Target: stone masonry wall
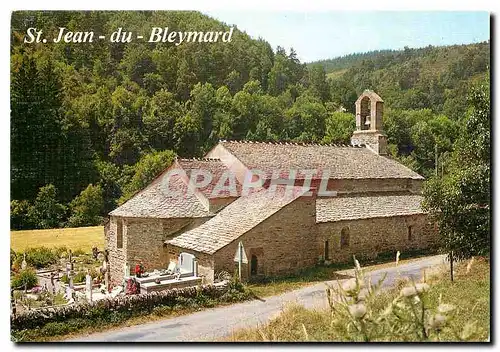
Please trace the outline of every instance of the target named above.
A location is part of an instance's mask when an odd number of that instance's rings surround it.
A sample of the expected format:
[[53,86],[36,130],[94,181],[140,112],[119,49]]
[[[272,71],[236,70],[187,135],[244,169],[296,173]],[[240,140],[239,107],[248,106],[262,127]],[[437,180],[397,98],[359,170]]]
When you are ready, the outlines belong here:
[[[323,257],[325,252],[325,241],[328,241],[329,248],[328,253],[331,262],[344,262],[352,260],[352,255],[371,258],[376,257],[378,253],[390,251],[399,251],[403,252],[410,249],[424,249],[430,247],[434,243],[437,238],[437,232],[425,214],[419,215],[401,216],[342,221],[318,224],[319,236],[318,234],[317,249],[318,257]],[[341,232],[343,228],[348,228],[349,236],[349,245],[341,249]],[[408,239],[408,227],[411,225],[412,239]]]
[[315,199],[311,197],[303,197],[289,204],[279,211],[233,242],[216,252],[214,256],[216,273],[224,269],[233,275],[238,267],[234,259],[238,243],[242,241],[249,264],[242,267],[242,279],[248,278],[250,274],[250,262],[253,254],[257,256],[257,275],[273,275],[293,272],[314,265],[317,261],[316,239],[317,229],[315,222]]
[[120,284],[123,277],[123,268],[126,261],[126,251],[127,241],[126,230],[126,226],[123,226],[123,244],[122,248],[117,248],[117,221],[121,221],[123,219],[111,216],[108,225],[105,229],[105,246],[109,253],[109,266],[111,282],[112,285],[116,285]]
[[[164,241],[172,237],[180,231],[188,230],[199,225],[209,218],[176,218],[166,219],[144,218],[131,218],[111,217],[109,225],[109,230],[106,234],[106,247],[110,252],[110,267],[111,281],[113,285],[118,285],[122,283],[124,272],[124,266],[127,261],[132,271],[137,263],[138,265],[141,261],[146,270],[150,270],[164,268],[168,267],[168,255],[165,248]],[[123,221],[123,248],[117,248],[117,239],[116,237],[117,221]]]

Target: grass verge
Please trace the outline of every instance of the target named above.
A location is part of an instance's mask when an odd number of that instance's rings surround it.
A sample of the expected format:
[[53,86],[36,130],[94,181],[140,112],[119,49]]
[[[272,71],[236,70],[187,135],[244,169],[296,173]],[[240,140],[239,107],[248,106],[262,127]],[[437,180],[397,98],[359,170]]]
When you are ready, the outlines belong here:
[[[467,272],[467,263],[461,263],[456,266],[455,282],[450,282],[449,273],[441,272],[428,279],[431,286],[429,293],[430,310],[436,309],[441,295],[441,301],[457,306],[457,310],[452,322],[453,329],[460,330],[469,322],[477,321],[477,334],[474,341],[487,341],[490,333],[490,268],[488,260],[482,258],[476,260],[469,272]],[[237,331],[224,341],[235,342],[268,341],[346,341],[346,337],[340,336],[332,327],[332,316],[330,310],[310,310],[298,305],[291,305],[286,307],[280,315],[266,324],[256,328]],[[389,290],[381,292],[376,301],[380,309],[393,300],[399,293],[400,286]],[[440,336],[440,341],[456,341],[454,335],[448,332],[443,332]],[[395,341],[389,335],[382,341]]]
[[[283,276],[267,277],[251,283],[247,287],[258,297],[266,297],[280,294],[320,282],[334,280],[341,280],[349,277],[349,271],[354,266],[351,261],[346,263],[337,263],[326,266],[318,266],[305,269],[295,274]],[[365,271],[377,270],[383,268],[395,266],[395,258],[396,254],[391,251],[386,253],[382,253],[374,259],[364,259],[358,258]],[[400,256],[400,265],[436,253],[429,251],[420,251],[403,252]]]

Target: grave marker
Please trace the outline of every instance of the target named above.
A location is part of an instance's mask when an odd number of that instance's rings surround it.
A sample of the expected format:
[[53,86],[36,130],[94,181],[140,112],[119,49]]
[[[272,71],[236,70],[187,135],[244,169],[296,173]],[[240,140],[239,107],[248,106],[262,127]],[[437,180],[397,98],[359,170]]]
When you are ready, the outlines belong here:
[[88,301],[91,302],[92,302],[92,278],[90,274],[88,273],[87,272],[86,279],[86,296]]

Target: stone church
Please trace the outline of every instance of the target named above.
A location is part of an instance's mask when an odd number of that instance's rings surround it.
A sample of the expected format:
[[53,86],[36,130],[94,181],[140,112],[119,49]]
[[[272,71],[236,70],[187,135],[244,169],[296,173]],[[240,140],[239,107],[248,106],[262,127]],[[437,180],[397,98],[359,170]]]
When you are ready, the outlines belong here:
[[[286,274],[320,263],[352,261],[352,254],[361,257],[373,257],[382,252],[427,248],[432,245],[436,237],[436,230],[421,207],[423,177],[387,156],[387,138],[383,130],[383,101],[374,91],[366,90],[356,102],[356,127],[349,146],[299,143],[276,143],[233,141],[220,141],[203,159],[178,159],[146,187],[112,212],[105,228],[106,247],[109,251],[111,278],[114,285],[122,282],[125,262],[132,267],[141,262],[147,270],[164,269],[182,253],[194,254],[198,267],[198,274],[211,283],[221,270],[233,274],[237,265],[234,260],[240,241],[243,245],[248,262],[242,266],[242,277],[247,279],[253,276]],[[260,180],[260,188],[249,188],[253,185]]]

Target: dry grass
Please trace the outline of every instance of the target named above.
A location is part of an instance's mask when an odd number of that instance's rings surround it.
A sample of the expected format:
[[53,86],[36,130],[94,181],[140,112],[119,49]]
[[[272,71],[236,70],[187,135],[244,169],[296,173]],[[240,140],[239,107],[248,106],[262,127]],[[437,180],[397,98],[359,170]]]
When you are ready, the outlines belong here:
[[96,226],[92,227],[68,228],[39,230],[33,230],[11,231],[11,248],[17,251],[24,251],[26,248],[43,246],[51,248],[65,246],[74,250],[81,249],[88,252],[95,246],[102,249],[104,246],[104,230],[103,226]]
[[[280,277],[269,278],[263,282],[252,283],[247,286],[258,297],[265,297],[277,295],[298,289],[324,281],[339,280],[345,279],[353,276],[354,274],[352,267],[353,263],[346,263],[337,265],[312,267],[305,270],[299,273]],[[396,266],[394,258],[382,258],[380,262],[374,261],[378,264],[369,264],[360,259],[360,261],[365,272],[392,267]],[[414,261],[421,260],[421,255],[413,258],[403,259],[399,261],[399,265],[407,264]]]
[[[469,272],[467,272],[467,262],[458,264],[456,269],[455,280],[452,284],[449,278],[449,272],[442,272],[439,277],[433,273],[429,300],[432,304],[431,309],[435,309],[440,295],[442,295],[442,301],[455,305],[458,309],[453,325],[458,329],[463,328],[467,322],[476,321],[479,332],[478,341],[487,341],[490,333],[490,266],[488,261],[480,258],[475,260]],[[326,310],[310,310],[295,304],[286,307],[281,314],[264,325],[249,329],[239,330],[223,340],[236,342],[265,341],[342,341],[346,339],[336,335],[334,330],[330,328],[331,322],[331,313]],[[380,303],[381,307],[392,300],[399,290],[393,289],[380,293]],[[441,337],[442,341],[453,341],[455,336],[443,334]]]

